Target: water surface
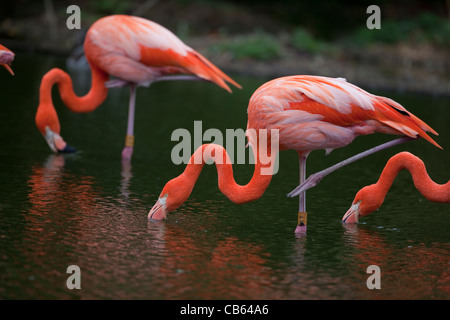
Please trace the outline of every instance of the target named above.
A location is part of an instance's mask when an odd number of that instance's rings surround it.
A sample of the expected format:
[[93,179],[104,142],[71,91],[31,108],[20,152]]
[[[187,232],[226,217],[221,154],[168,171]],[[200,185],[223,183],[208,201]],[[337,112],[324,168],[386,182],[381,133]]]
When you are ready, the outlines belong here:
[[[88,114],[73,114],[66,109],[54,90],[54,100],[61,121],[63,138],[79,150],[76,154],[52,155],[34,124],[40,80],[45,72],[55,66],[66,68],[62,59],[18,54],[14,64],[15,78],[4,72],[0,73],[2,105],[0,109],[1,158],[0,167],[0,298],[9,299],[450,299],[449,251],[450,247],[449,206],[426,201],[414,187],[410,175],[404,171],[398,176],[382,207],[375,213],[354,226],[343,226],[340,220],[360,188],[375,181],[389,157],[400,151],[410,151],[423,159],[431,177],[441,184],[449,179],[449,100],[445,98],[376,92],[397,100],[440,133],[436,140],[445,148],[441,151],[425,141],[414,141],[371,156],[330,175],[307,193],[308,231],[304,237],[294,237],[298,200],[285,197],[298,183],[298,160],[295,151],[283,151],[280,156],[280,168],[262,199],[243,205],[234,205],[218,190],[216,171],[212,165],[205,167],[189,200],[164,222],[147,222],[147,213],[156,200],[165,182],[181,173],[185,166],[171,163],[170,153],[176,142],[171,141],[171,133],[178,128],[185,128],[192,132],[194,120],[203,120],[203,129],[245,128],[247,103],[252,92],[269,79],[233,77],[245,87],[231,94],[209,83],[157,83],[152,88],[138,88],[135,153],[130,166],[122,166],[120,159],[126,127],[128,89],[111,90],[107,99],[96,111]],[[313,152],[308,159],[308,175],[393,137],[378,134],[357,138],[350,146],[334,151],[327,157],[322,150]],[[66,287],[67,267],[74,264],[81,268],[81,290],[70,290]],[[381,290],[368,290],[366,268],[377,264],[381,270]],[[71,72],[77,93],[84,94],[89,89],[89,74]],[[244,184],[250,179],[253,169],[251,165],[236,165],[234,169],[237,182]]]

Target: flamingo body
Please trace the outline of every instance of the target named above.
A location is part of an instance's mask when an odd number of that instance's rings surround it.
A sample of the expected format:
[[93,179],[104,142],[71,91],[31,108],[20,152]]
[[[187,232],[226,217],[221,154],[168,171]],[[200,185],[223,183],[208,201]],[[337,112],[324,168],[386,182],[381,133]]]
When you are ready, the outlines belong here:
[[352,142],[355,137],[376,132],[409,136],[413,138],[420,136],[439,147],[437,143],[428,136],[427,131],[437,134],[435,131],[396,102],[388,98],[373,95],[348,82],[341,78],[331,78],[315,76],[290,76],[273,80],[263,85],[252,95],[248,109],[248,128],[261,129],[279,129],[280,141],[280,150],[291,149],[304,153],[308,153],[313,150],[322,149],[330,150],[345,146]]
[[[239,88],[239,85],[200,54],[186,45],[171,32],[157,23],[138,17],[123,15],[114,15],[99,19],[88,30],[84,44],[84,51],[92,73],[92,87],[86,95],[79,97],[74,93],[71,79],[69,75],[60,69],[56,68],[52,69],[42,78],[40,90],[40,101],[35,119],[37,127],[46,139],[51,149],[56,152],[66,151],[67,145],[60,135],[60,124],[52,101],[51,88],[56,84],[64,104],[73,112],[90,112],[96,109],[106,99],[109,87],[129,85],[131,89],[130,100],[130,109],[127,135],[133,135],[135,87],[140,86],[149,86],[153,81],[167,80],[170,76],[175,75],[176,79],[187,79],[178,75],[187,75],[189,80],[198,79],[210,81],[229,91],[228,82]],[[109,81],[111,75],[117,79]]]
[[411,173],[415,186],[426,199],[433,202],[450,203],[450,180],[444,184],[437,184],[430,178],[427,172],[426,167],[422,160],[416,156],[408,152],[402,152],[395,155],[389,159],[378,180],[377,183],[362,188],[356,195],[350,208],[343,217],[342,221],[346,223],[357,223],[360,217],[366,216],[378,209],[384,201],[386,195],[399,171],[406,169]]
[[[348,145],[355,137],[376,132],[405,135],[412,138],[423,137],[434,145],[439,146],[426,132],[436,133],[435,131],[396,102],[388,98],[373,95],[339,78],[335,79],[315,76],[290,76],[275,79],[266,83],[256,90],[250,99],[248,109],[247,137],[254,150],[255,160],[255,170],[251,181],[245,186],[240,186],[235,183],[231,163],[223,161],[216,163],[221,157],[207,155],[205,161],[210,159],[215,160],[219,177],[219,188],[230,200],[236,203],[248,202],[260,198],[271,181],[271,175],[261,176],[261,162],[259,158],[257,135],[248,135],[249,129],[253,129],[257,132],[267,129],[267,141],[271,141],[270,136],[273,129],[278,130],[279,142],[279,150],[290,149],[296,150],[300,157],[300,171],[304,173],[306,157],[312,150],[321,149],[330,150]],[[157,220],[164,219],[168,212],[175,210],[187,199],[203,166],[191,161],[180,176],[169,181],[163,189],[157,202],[150,211],[148,217]],[[216,152],[227,152],[223,147],[211,144],[210,147]],[[305,210],[304,193],[299,203],[299,211]],[[204,149],[209,145],[203,145],[194,153],[193,157],[198,153],[204,154]]]
[[142,85],[147,85],[162,75],[175,74],[194,74],[206,80],[214,82],[226,90],[231,91],[225,82],[227,81],[238,87],[240,86],[197,52],[186,45],[170,31],[157,23],[138,17],[123,15],[115,15],[101,18],[93,24],[86,35],[85,44],[85,52],[91,64],[94,64],[107,73],[122,80]]

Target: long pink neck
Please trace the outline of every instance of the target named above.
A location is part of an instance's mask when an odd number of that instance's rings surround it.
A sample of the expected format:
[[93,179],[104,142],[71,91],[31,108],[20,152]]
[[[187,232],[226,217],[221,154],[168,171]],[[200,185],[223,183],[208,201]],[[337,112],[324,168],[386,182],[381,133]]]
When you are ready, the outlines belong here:
[[272,172],[263,174],[261,170],[270,168],[270,164],[262,164],[257,151],[255,153],[255,167],[253,175],[249,183],[245,185],[238,185],[234,179],[231,161],[226,151],[222,146],[214,144],[204,144],[196,150],[182,175],[192,184],[192,188],[197,180],[206,161],[211,160],[215,162],[218,174],[218,182],[219,188],[223,194],[229,198],[233,202],[239,204],[255,200],[261,197],[270,183],[272,176]]
[[103,83],[109,79],[109,75],[94,65],[91,65],[92,77],[92,83],[89,92],[85,95],[80,97],[76,95],[73,89],[72,81],[69,75],[61,69],[55,68],[51,70],[46,74],[44,76],[41,83],[40,92],[40,102],[52,102],[51,90],[53,85],[57,83],[61,98],[66,106],[74,112],[90,112],[103,102],[107,95],[108,90]]
[[399,171],[406,168],[411,174],[415,186],[428,201],[450,203],[450,180],[445,184],[437,184],[428,175],[425,165],[421,159],[407,152],[401,152],[390,159],[383,170],[377,183],[376,184],[384,195],[384,197],[387,193]]
[[52,86],[57,83],[61,98],[65,105],[73,112],[88,112],[92,111],[96,108],[106,99],[108,90],[104,84],[109,78],[108,74],[91,63],[92,81],[90,91],[85,95],[80,97],[76,95],[73,89],[72,81],[69,75],[61,69],[55,68],[46,73],[42,79],[40,89],[40,102],[36,117],[36,123],[43,128],[47,125],[57,127],[52,129],[57,132],[59,131],[59,123],[52,99]]

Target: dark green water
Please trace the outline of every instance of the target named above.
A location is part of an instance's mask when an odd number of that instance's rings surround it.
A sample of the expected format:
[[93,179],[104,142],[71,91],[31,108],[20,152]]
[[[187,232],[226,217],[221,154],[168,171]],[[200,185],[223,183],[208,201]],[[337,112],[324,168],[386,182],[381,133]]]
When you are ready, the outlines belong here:
[[[69,155],[52,155],[34,124],[40,79],[54,65],[64,68],[63,60],[18,54],[13,66],[17,76],[12,77],[4,70],[0,70],[0,136],[0,298],[9,299],[450,299],[450,251],[449,204],[428,203],[414,187],[407,171],[399,175],[380,210],[351,227],[342,226],[340,220],[360,188],[375,181],[389,157],[400,151],[410,151],[423,159],[432,178],[440,184],[449,180],[449,99],[397,94],[388,94],[441,133],[436,139],[445,148],[441,151],[425,141],[414,141],[371,156],[330,175],[307,193],[308,231],[305,237],[296,238],[293,232],[296,225],[298,200],[285,197],[298,183],[298,160],[295,151],[283,151],[280,156],[280,168],[262,199],[243,205],[234,205],[218,190],[216,172],[214,166],[206,166],[189,200],[163,222],[148,222],[147,215],[165,183],[182,172],[184,165],[177,166],[172,163],[170,153],[175,144],[169,137],[176,128],[185,128],[192,132],[194,120],[203,120],[203,129],[246,128],[246,110],[249,97],[259,86],[270,79],[234,78],[245,87],[231,95],[212,84],[187,82],[156,84],[148,89],[139,87],[137,100],[136,137],[135,153],[130,167],[122,167],[120,158],[126,127],[128,93],[126,89],[111,90],[106,102],[91,114],[70,114],[55,93],[55,104],[60,117],[63,137],[80,152]],[[325,155],[323,151],[312,152],[308,160],[308,174],[317,171],[370,147],[393,138],[380,134],[357,138],[352,145]],[[81,290],[68,290],[66,267],[76,264],[81,269]],[[381,289],[368,290],[366,268],[377,264],[381,270]],[[234,169],[237,182],[244,184],[250,179],[253,169],[251,165],[237,165]],[[89,75],[73,74],[77,93],[84,94],[89,86]]]

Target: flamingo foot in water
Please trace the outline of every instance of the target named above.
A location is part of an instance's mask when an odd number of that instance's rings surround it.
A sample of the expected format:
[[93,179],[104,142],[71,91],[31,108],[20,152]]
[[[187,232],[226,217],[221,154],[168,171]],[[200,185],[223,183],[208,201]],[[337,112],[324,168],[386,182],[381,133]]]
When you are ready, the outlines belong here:
[[295,234],[297,235],[306,233],[307,229],[307,212],[303,211],[300,211],[298,214],[298,222],[297,226],[295,230]]
[[133,147],[127,146],[123,148],[122,155],[122,161],[130,161],[132,157],[133,151]]
[[305,234],[307,230],[307,226],[305,225],[299,226],[301,225],[297,225],[297,226],[294,232],[296,235],[303,234]]

